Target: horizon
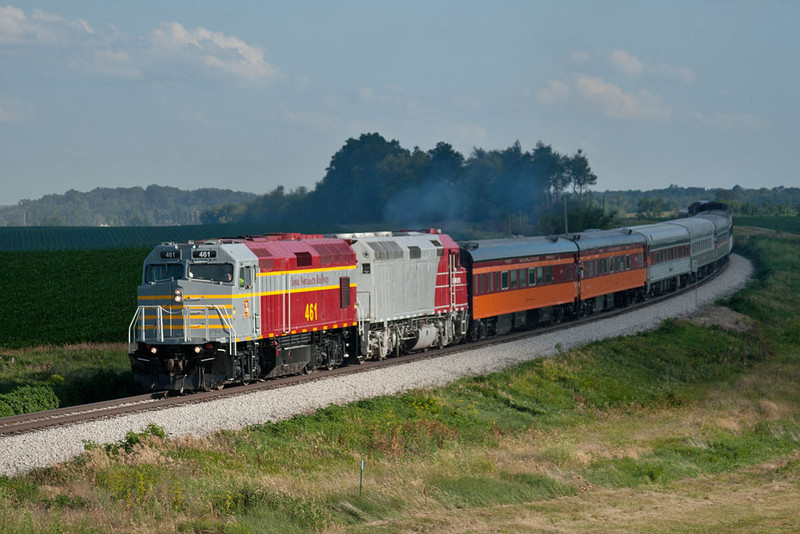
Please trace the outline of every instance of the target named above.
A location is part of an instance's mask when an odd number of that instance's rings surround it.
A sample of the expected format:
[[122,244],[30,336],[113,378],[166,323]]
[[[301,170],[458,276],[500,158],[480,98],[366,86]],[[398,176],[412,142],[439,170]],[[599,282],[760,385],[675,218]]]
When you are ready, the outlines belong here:
[[[743,187],[736,184],[730,187],[679,186],[675,184],[670,184],[666,186],[656,189],[631,189],[599,190],[589,190],[588,192],[593,195],[603,195],[611,193],[640,193],[645,194],[650,192],[666,190],[675,187],[682,189],[691,189],[696,188],[708,191],[719,190],[731,190],[736,187],[740,187],[746,191],[755,191],[763,189],[771,190],[780,189],[800,189],[800,186],[795,186],[779,185],[771,187]],[[126,187],[125,186],[115,187],[95,186],[91,190],[83,191],[75,189],[71,189],[63,193],[47,193],[39,198],[31,199],[22,199],[14,204],[0,204],[0,209],[5,208],[11,208],[19,206],[21,201],[36,202],[41,200],[47,196],[64,196],[70,192],[75,192],[79,194],[88,194],[97,189],[126,189],[137,188],[146,189],[151,186],[158,187],[174,187],[154,183],[142,186],[138,185]],[[175,187],[175,188],[183,192],[192,192],[206,188],[190,189]],[[234,193],[254,194],[257,197],[261,195],[245,191],[231,190]],[[699,200],[714,200],[712,199],[696,199]],[[566,192],[567,196],[572,193]],[[221,188],[210,188],[213,189],[223,189]]]

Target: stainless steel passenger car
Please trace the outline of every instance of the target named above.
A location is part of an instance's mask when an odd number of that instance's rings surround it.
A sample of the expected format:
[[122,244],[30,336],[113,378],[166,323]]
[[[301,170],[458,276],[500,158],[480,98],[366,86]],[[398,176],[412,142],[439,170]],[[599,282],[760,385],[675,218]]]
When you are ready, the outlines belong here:
[[690,251],[690,256],[692,263],[692,272],[697,277],[704,277],[712,273],[716,262],[716,254],[714,236],[715,228],[713,223],[709,220],[697,217],[689,217],[691,218],[677,219],[664,223],[678,226],[686,229],[689,233]]
[[692,272],[689,229],[684,226],[662,223],[636,226],[628,229],[645,237],[647,245],[647,293],[661,293],[675,290],[688,284]]
[[707,211],[697,214],[696,218],[706,219],[714,224],[715,258],[718,263],[723,262],[727,260],[732,249],[733,244],[732,223],[730,216],[723,212],[719,211]]

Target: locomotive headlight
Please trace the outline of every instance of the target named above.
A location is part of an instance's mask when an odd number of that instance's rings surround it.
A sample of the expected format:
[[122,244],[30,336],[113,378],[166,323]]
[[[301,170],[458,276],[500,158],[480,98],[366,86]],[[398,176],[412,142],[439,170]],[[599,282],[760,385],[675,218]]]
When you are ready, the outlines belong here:
[[173,295],[173,299],[175,303],[180,303],[183,301],[183,297],[182,290],[181,288],[176,288]]
[[157,352],[157,348],[154,346],[150,348],[151,355],[152,354],[156,354]]
[[200,353],[202,349],[201,346],[195,346],[194,348],[194,352],[197,354],[199,354]]

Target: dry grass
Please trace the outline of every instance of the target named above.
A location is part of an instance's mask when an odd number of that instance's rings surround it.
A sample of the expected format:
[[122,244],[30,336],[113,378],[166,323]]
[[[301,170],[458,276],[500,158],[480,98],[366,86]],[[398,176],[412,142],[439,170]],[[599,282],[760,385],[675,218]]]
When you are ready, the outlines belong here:
[[[396,532],[414,532],[422,530],[441,532],[649,532],[739,532],[756,530],[766,532],[781,530],[796,531],[800,526],[800,517],[796,512],[800,504],[800,492],[797,483],[785,474],[777,474],[787,461],[761,464],[747,472],[684,481],[667,489],[634,490],[630,489],[615,490],[588,488],[579,495],[550,500],[542,503],[500,506],[460,511],[456,514],[445,512],[430,512],[391,524],[369,525],[365,530],[384,528]],[[765,482],[754,482],[754,474]]]

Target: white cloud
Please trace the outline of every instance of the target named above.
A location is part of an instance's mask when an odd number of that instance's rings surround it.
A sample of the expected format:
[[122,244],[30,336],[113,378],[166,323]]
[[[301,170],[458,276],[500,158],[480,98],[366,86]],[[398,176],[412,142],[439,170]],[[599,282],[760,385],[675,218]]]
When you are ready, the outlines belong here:
[[548,80],[547,85],[545,88],[539,90],[536,95],[536,98],[539,103],[545,105],[549,105],[566,98],[569,94],[569,86],[565,83],[558,81]]
[[33,9],[29,18],[23,10],[13,6],[1,6],[0,11],[0,44],[21,45],[45,45],[68,44],[86,36],[95,34],[92,27],[85,21],[81,19],[66,19],[56,14],[48,13],[38,9]]
[[82,19],[78,19],[68,20],[59,15],[45,12],[39,9],[33,9],[31,17],[34,20],[56,25],[65,26],[77,30],[81,33],[92,35],[95,34],[94,29],[90,26],[88,22]]
[[629,75],[640,75],[645,69],[644,64],[636,57],[626,52],[619,50],[614,50],[611,55],[611,62],[616,68]]
[[42,26],[28,19],[25,14],[21,9],[11,6],[0,7],[0,43],[7,44],[18,44],[22,43],[24,39],[32,39],[36,41],[44,40],[46,37],[46,32]]
[[630,76],[635,76],[650,75],[670,79],[674,79],[690,85],[695,79],[693,69],[686,67],[673,67],[665,64],[653,65],[649,65],[630,53],[620,50],[615,50],[611,52],[610,60],[612,65],[619,71]]
[[725,130],[741,131],[742,130],[752,130],[756,131],[763,130],[769,127],[769,123],[757,117],[744,113],[715,113],[708,115],[704,115],[698,112],[693,115],[702,124]]
[[663,103],[663,99],[659,96],[643,90],[633,93],[624,91],[619,87],[604,81],[600,78],[592,77],[581,74],[577,76],[575,87],[580,98],[588,102],[598,105],[604,114],[612,118],[623,119],[669,119],[669,113]]
[[[148,39],[129,39],[110,24],[98,32],[84,19],[68,19],[58,14],[35,9],[28,12],[13,6],[0,6],[0,45],[48,47],[48,55],[60,54],[59,63],[74,69],[97,76],[125,79],[143,79],[147,71],[154,68],[153,59],[161,58],[204,66],[212,71],[225,73],[242,80],[268,82],[281,77],[280,71],[264,60],[265,52],[261,48],[247,44],[240,38],[202,28],[187,28],[177,22],[163,24],[151,31]],[[57,53],[51,50],[58,46]]]
[[151,32],[151,42],[153,51],[158,54],[163,53],[178,56],[182,56],[188,60],[231,74],[243,79],[253,81],[271,81],[281,77],[280,72],[264,60],[264,51],[257,47],[249,45],[239,38],[203,28],[187,29],[178,22],[163,24]]

